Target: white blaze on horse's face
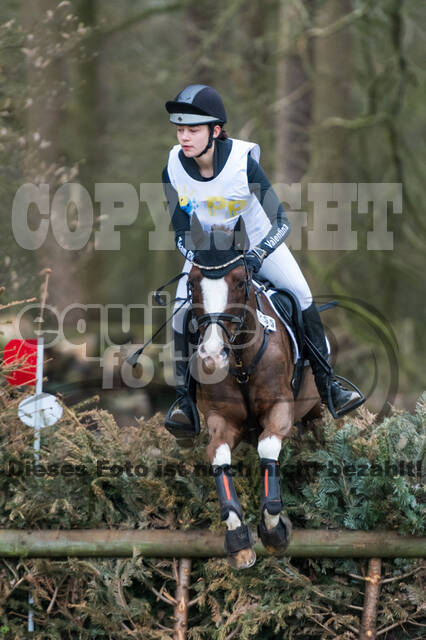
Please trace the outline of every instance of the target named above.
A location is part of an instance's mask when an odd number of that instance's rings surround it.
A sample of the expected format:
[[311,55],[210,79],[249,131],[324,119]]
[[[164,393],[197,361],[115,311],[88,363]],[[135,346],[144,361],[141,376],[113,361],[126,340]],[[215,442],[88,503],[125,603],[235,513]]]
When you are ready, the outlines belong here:
[[[201,358],[207,362],[209,358],[216,369],[225,366],[227,362],[227,356],[224,350],[224,346],[222,330],[216,323],[212,323],[207,327],[202,341],[199,347],[198,352]],[[203,298],[204,313],[221,313],[225,311],[228,299],[228,286],[224,278],[214,279],[203,278],[201,281],[201,287]]]

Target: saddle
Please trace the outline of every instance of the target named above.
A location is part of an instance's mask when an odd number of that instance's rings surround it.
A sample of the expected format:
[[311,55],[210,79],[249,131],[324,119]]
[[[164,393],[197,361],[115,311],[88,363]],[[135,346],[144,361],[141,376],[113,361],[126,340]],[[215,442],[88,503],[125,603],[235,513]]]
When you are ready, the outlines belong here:
[[256,273],[255,284],[264,288],[266,296],[286,326],[292,333],[298,349],[292,344],[295,359],[294,368],[291,384],[294,398],[296,398],[300,389],[304,369],[306,365],[306,356],[304,348],[305,338],[305,334],[301,307],[299,302],[295,295],[289,290],[284,288],[280,289],[276,288],[268,281],[261,278]]

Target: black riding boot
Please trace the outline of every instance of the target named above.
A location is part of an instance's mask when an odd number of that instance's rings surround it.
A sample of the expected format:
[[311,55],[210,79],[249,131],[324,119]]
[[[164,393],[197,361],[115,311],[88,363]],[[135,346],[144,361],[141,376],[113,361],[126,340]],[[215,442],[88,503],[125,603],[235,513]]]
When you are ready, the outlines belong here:
[[176,399],[170,408],[165,420],[165,426],[168,431],[178,439],[183,438],[191,437],[199,433],[199,424],[197,411],[189,390],[188,362],[184,355],[186,351],[185,339],[183,334],[173,331],[174,343],[174,354],[173,363],[176,393]]
[[321,398],[322,402],[335,412],[334,417],[340,417],[358,407],[365,401],[365,397],[361,394],[353,390],[345,389],[334,377],[334,373],[332,368],[328,361],[328,352],[322,323],[317,309],[314,302],[307,309],[302,312],[304,322],[305,334],[310,340],[319,352],[324,360],[328,363],[329,367],[327,372],[312,352],[307,344],[306,350],[313,372],[317,388]]

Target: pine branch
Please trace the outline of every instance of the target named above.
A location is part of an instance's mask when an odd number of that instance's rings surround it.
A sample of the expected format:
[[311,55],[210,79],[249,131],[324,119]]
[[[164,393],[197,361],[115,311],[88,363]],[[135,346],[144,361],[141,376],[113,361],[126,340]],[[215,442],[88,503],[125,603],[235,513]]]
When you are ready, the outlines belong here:
[[331,636],[336,637],[337,635],[337,633],[336,633],[330,629],[325,625],[318,621],[314,616],[308,615],[306,616],[313,621],[327,631],[327,633],[333,635]]
[[[418,617],[423,618],[424,616],[424,611],[420,611],[417,617],[417,612],[413,615],[386,627],[382,627],[377,630],[376,637],[377,637],[386,633],[390,630],[399,626],[410,623],[416,625],[420,624],[413,621]],[[425,624],[420,626],[426,626]]]
[[383,584],[401,580],[402,579],[408,577],[417,573],[420,571],[425,570],[425,566],[420,566],[409,572],[402,574],[402,575],[391,578],[383,579],[381,580],[381,584]]
[[237,625],[237,626],[231,633],[226,636],[225,640],[231,640],[241,632],[242,628],[242,626],[241,625]]
[[156,566],[148,561],[148,559],[145,560],[145,561],[149,567],[160,575],[168,580],[172,580],[175,579],[173,575],[164,571],[160,569]]

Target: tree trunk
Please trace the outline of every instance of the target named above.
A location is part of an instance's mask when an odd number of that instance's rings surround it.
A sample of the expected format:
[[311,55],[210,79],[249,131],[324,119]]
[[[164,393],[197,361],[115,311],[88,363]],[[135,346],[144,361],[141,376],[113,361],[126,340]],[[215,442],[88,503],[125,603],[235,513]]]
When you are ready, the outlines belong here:
[[[293,4],[281,0],[279,11],[278,51],[279,58],[276,68],[276,90],[275,117],[275,178],[276,182],[296,183],[300,182],[308,167],[309,161],[309,129],[311,122],[311,86],[306,67],[306,62],[297,51],[297,41],[305,26],[299,22],[300,13]],[[304,5],[307,11],[312,11],[312,0],[305,0]],[[309,58],[309,51],[305,51],[305,55]]]
[[[64,165],[64,153],[61,136],[64,120],[63,106],[65,102],[63,84],[63,79],[66,75],[67,60],[62,56],[57,56],[46,52],[54,50],[55,44],[61,40],[60,24],[56,25],[54,14],[58,4],[55,0],[37,0],[25,7],[23,19],[33,37],[31,46],[38,53],[29,59],[27,82],[31,99],[28,110],[27,129],[28,150],[24,169],[25,179],[37,186],[43,183],[49,185],[50,201],[63,180],[70,181],[73,177]],[[49,232],[42,246],[36,250],[36,256],[40,269],[51,268],[52,272],[47,303],[56,307],[59,311],[73,302],[80,302],[82,298],[81,282],[77,274],[78,264],[74,251],[66,250],[54,235],[51,226]],[[28,217],[30,226],[36,229],[39,213],[31,209]],[[50,211],[50,224],[56,216],[64,217],[63,211],[55,211],[53,206]],[[46,20],[49,11],[54,18]]]
[[366,581],[364,604],[360,636],[360,640],[375,640],[376,636],[376,627],[378,600],[379,596],[381,575],[381,558],[371,558],[369,562],[368,574]]
[[[94,182],[103,180],[99,173],[102,163],[105,159],[105,151],[102,138],[105,126],[105,118],[102,108],[102,102],[100,98],[99,65],[99,52],[100,40],[92,37],[85,44],[85,56],[77,62],[78,82],[76,89],[76,102],[75,119],[73,125],[76,134],[77,144],[77,160],[81,161],[79,175],[80,182],[87,188],[93,197],[94,193]],[[79,0],[76,9],[78,20],[92,31],[97,25],[97,0]]]
[[349,118],[353,115],[352,98],[353,67],[352,40],[350,26],[341,27],[327,31],[329,27],[350,13],[352,9],[352,0],[326,0],[317,7],[315,19],[316,30],[313,35],[314,70],[313,81],[313,125],[310,176],[312,182],[350,182],[352,171],[348,159],[351,134],[348,130],[339,126],[334,126],[330,118]]
[[188,615],[189,592],[191,572],[191,559],[187,558],[183,558],[179,561],[178,578],[176,593],[175,619],[174,630],[174,640],[185,640],[187,632]]

